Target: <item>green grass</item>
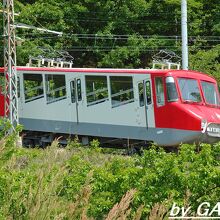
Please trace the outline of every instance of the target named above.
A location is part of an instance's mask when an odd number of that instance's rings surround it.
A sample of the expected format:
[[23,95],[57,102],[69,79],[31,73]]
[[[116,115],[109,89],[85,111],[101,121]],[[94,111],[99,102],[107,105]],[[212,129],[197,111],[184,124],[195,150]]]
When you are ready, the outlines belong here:
[[53,142],[51,146],[45,149],[31,148],[33,149],[20,148],[14,145],[13,138],[8,137],[0,142],[0,219],[109,219],[163,219],[168,217],[173,201],[180,205],[189,204],[192,208],[192,214],[201,202],[207,201],[213,204],[217,203],[220,197],[220,143],[213,146],[202,144],[199,151],[194,145],[183,145],[178,153],[167,153],[161,149],[154,147],[144,152],[142,156],[135,155],[131,156],[123,156],[98,147],[98,143],[94,141],[87,147],[81,147],[77,141],[72,142],[65,148],[60,148],[57,141]]

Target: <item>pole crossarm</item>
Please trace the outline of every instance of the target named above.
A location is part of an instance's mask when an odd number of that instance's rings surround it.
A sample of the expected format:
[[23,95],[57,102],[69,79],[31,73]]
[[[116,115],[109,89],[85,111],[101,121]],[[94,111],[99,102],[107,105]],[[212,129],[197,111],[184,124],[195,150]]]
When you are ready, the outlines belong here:
[[11,132],[15,131],[15,129],[19,122],[18,117],[18,87],[17,82],[16,59],[16,44],[15,37],[14,14],[14,4],[13,0],[3,0],[3,15],[4,35],[3,33],[4,39],[4,63],[5,85],[5,117],[9,119],[11,123],[12,127]]

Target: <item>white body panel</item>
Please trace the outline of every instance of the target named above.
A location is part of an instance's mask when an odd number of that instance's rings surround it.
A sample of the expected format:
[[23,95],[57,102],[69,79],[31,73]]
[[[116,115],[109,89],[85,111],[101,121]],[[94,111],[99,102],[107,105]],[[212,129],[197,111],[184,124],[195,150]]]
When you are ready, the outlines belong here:
[[[68,72],[52,72],[40,71],[19,71],[20,80],[21,84],[19,104],[21,118],[30,119],[48,120],[57,121],[57,126],[55,129],[58,133],[60,129],[59,121],[64,122],[69,122],[94,124],[113,125],[129,126],[145,128],[155,128],[155,123],[153,103],[147,106],[140,107],[139,103],[138,82],[142,82],[145,80],[151,81],[150,74],[146,74],[106,73]],[[109,76],[132,76],[133,80],[134,98],[134,102],[122,105],[116,107],[112,107],[110,92]],[[87,106],[86,94],[85,75],[99,75],[107,76],[109,99],[106,101],[95,105]],[[48,104],[47,105],[45,90],[46,92],[45,81],[45,74],[65,74],[67,98]],[[44,92],[44,97],[25,103],[23,83],[23,73],[34,74],[43,74]],[[71,103],[71,95],[70,82],[76,78],[81,79],[82,97],[82,101],[78,101],[78,108],[76,103]],[[77,107],[78,109],[78,121],[77,118]],[[151,87],[151,95],[152,93],[152,85]]]

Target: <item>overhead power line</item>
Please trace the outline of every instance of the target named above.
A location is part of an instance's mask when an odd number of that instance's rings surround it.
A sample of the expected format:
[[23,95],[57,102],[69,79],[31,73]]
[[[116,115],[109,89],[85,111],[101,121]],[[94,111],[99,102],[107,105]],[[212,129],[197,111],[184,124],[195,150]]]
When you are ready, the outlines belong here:
[[[78,39],[95,39],[110,40],[114,39],[119,40],[126,40],[132,37],[136,37],[137,38],[139,37],[143,39],[153,39],[172,40],[177,40],[181,39],[181,35],[134,35],[130,34],[126,35],[114,34],[110,35],[96,34],[66,34],[62,32],[52,31],[51,31],[47,29],[43,29],[44,33],[21,33],[17,35],[20,37],[29,37],[44,38],[57,38],[64,37],[62,38],[68,37],[70,38],[75,37]],[[189,36],[189,40],[194,40],[201,41],[203,40],[213,42],[219,42],[220,40],[220,36]],[[36,29],[39,30],[39,28],[36,28],[32,26],[29,26],[34,28],[32,29]],[[26,24],[24,28],[27,26]],[[30,29],[32,28],[28,28],[26,29]]]
[[[106,51],[106,52],[122,48],[122,47],[129,51],[137,51],[137,50],[145,52],[148,51],[152,51],[164,49],[171,48],[173,50],[177,51],[181,51],[181,47],[176,46],[172,46],[162,45],[157,47],[151,46],[150,46],[146,49],[144,46],[143,48],[135,46],[123,46],[113,47],[109,46],[97,47],[92,46],[82,47],[78,46],[80,47],[63,48],[63,50],[75,52],[79,52],[96,51]],[[207,48],[211,49],[213,47],[207,46],[202,46],[199,48]],[[193,46],[189,46],[189,48],[193,48]]]
[[[102,36],[80,36],[75,35],[57,36],[43,36],[25,35],[18,35],[19,38],[25,37],[26,40],[41,39],[59,39],[63,37],[64,38],[72,38],[77,37],[77,39],[81,39],[96,40],[114,40],[121,41],[128,40],[133,35],[126,37],[114,36],[110,37]],[[154,40],[172,41],[180,41],[182,37],[178,36],[173,37],[167,36],[157,36],[155,37],[151,36],[147,36],[149,37],[144,37],[141,39],[146,40],[151,40],[156,39]],[[216,38],[203,38],[189,37],[189,41],[193,41],[200,42],[198,41],[204,42],[202,41],[211,42],[220,42],[220,37]]]
[[[63,48],[63,50],[68,51],[93,51],[102,50],[109,51],[118,49],[123,48],[125,48],[130,51],[133,50],[133,51],[139,49],[137,50],[144,51],[148,51],[148,49],[135,46],[129,46],[123,45],[125,46],[114,46],[116,47],[108,46],[95,46],[97,47],[91,46],[76,46]],[[172,45],[174,46],[166,45],[160,45],[162,46],[154,47],[150,47],[150,46],[147,48],[153,48],[155,52],[155,49],[159,49],[174,48],[178,48],[176,49],[181,50],[180,46],[178,46]],[[208,48],[211,49],[215,47],[211,46],[199,46],[199,48],[203,48],[204,49]],[[1,46],[0,45],[0,49],[2,49],[5,47]],[[195,46],[189,46],[189,48],[193,48]]]
[[[141,16],[154,15],[176,15],[177,13],[178,12],[174,10],[172,11],[161,11],[151,12],[153,11],[141,13]],[[79,11],[78,14],[101,14],[106,15],[107,11]],[[220,14],[220,12],[216,11],[214,12],[211,13],[213,14]],[[108,11],[109,14],[113,14],[113,13],[111,10],[110,12]],[[182,12],[178,11],[180,15],[180,13]]]

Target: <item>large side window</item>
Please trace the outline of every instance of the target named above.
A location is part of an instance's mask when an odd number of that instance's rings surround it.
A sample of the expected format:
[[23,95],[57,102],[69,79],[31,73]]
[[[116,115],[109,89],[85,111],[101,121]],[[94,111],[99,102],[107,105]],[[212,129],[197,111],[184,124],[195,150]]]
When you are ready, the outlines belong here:
[[46,74],[46,83],[47,93],[46,91],[47,97],[47,103],[50,103],[58,101],[66,98],[66,88],[65,75],[52,75],[48,74],[47,76]]
[[111,91],[112,107],[115,107],[135,101],[134,100],[133,85],[133,81],[132,77],[128,76],[110,76],[111,87]]
[[43,83],[43,79],[41,74],[25,74],[23,75],[24,85],[24,92],[25,102],[29,102],[43,97],[44,96]]
[[88,106],[91,105],[97,104],[105,101],[108,100],[108,94],[107,81],[107,77],[105,76],[87,76],[85,77],[86,83],[86,88],[87,104]]
[[159,77],[156,77],[155,80],[156,92],[156,96],[157,106],[161,106],[165,105],[164,90],[163,78]]

